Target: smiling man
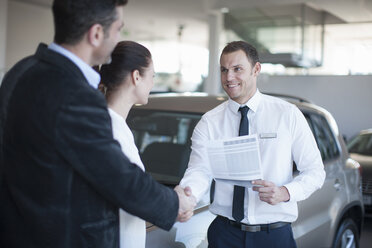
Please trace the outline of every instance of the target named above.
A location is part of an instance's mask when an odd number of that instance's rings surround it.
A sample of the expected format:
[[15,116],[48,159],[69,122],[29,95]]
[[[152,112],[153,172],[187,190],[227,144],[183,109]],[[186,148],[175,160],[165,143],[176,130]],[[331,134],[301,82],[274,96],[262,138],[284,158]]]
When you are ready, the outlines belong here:
[[[257,80],[261,67],[256,49],[245,41],[236,41],[228,44],[223,50],[220,58],[221,84],[230,99],[205,114],[195,128],[192,138],[192,150],[188,167],[184,177],[181,182],[182,187],[189,186],[198,201],[208,190],[212,177],[208,160],[206,145],[210,140],[218,140],[253,134],[257,134],[259,139],[261,162],[262,180],[251,181],[254,187],[247,188],[216,180],[214,192],[214,199],[210,207],[210,211],[218,216],[211,224],[208,231],[209,248],[247,248],[258,247],[283,248],[296,247],[290,223],[295,221],[297,217],[297,202],[305,199],[322,186],[325,176],[322,160],[314,138],[305,118],[297,107],[283,100],[262,94],[257,88]],[[294,161],[300,173],[295,179],[292,174]]]

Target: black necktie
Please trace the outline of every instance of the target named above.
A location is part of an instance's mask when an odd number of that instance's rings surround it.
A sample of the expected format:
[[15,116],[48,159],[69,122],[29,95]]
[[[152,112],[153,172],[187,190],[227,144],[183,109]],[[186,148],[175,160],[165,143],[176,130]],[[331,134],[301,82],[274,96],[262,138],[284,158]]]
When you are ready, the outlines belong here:
[[[233,200],[232,211],[232,215],[234,219],[238,222],[240,222],[244,217],[244,199],[245,187],[235,185],[234,188]],[[249,125],[247,115],[249,108],[246,106],[243,107],[240,107],[239,110],[241,114],[241,118],[239,130],[239,136],[249,135]]]

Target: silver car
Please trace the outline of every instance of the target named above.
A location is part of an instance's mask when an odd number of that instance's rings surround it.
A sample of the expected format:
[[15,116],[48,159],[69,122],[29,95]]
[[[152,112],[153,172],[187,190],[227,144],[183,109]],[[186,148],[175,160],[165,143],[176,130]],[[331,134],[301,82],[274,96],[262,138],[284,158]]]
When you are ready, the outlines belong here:
[[354,137],[349,141],[347,146],[349,150],[351,158],[352,158],[359,162],[362,168],[362,189],[364,205],[367,212],[372,212],[372,128],[367,130],[363,130],[359,132],[359,134]]
[[[329,112],[302,99],[279,95],[299,107],[306,118],[314,134],[325,165],[326,177],[323,187],[306,200],[299,202],[299,217],[292,225],[295,239],[299,248],[330,247],[359,247],[359,238],[363,222],[364,210],[362,199],[359,163],[350,158],[342,137],[339,132],[336,122]],[[159,182],[170,187],[177,185],[182,177],[187,167],[190,153],[191,137],[194,128],[204,113],[227,100],[226,96],[208,96],[202,93],[186,94],[169,93],[151,96],[147,105],[134,107],[128,117],[128,124],[134,133],[136,143],[147,171]],[[209,225],[215,217],[208,209],[210,197],[207,193],[197,207],[194,215],[187,223],[176,223],[168,233],[147,222],[147,232],[146,247],[156,248],[179,247],[207,247],[207,231]],[[294,163],[293,173],[295,177],[298,173]]]

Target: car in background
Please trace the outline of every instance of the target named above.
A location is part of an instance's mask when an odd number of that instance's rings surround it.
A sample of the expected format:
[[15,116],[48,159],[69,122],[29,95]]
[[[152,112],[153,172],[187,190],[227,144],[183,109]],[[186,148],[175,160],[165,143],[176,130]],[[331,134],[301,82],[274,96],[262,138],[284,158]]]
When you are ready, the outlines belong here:
[[[297,246],[302,248],[325,247],[339,248],[350,247],[359,247],[359,239],[363,222],[364,208],[362,200],[359,164],[348,156],[347,149],[333,117],[326,110],[299,98],[277,95],[296,105],[303,113],[314,135],[322,157],[326,173],[326,178],[323,187],[314,193],[307,199],[298,203],[299,216],[296,222],[292,223],[293,231]],[[191,137],[194,128],[204,113],[227,100],[226,96],[211,96],[201,93],[170,93],[150,96],[148,105],[142,106],[136,106],[130,111],[127,122],[134,134],[135,141],[146,169],[157,181],[170,187],[176,186],[182,178],[187,167],[190,153]],[[207,229],[215,216],[208,210],[210,197],[207,193],[196,207],[193,217],[186,223],[176,223],[168,233],[147,222],[147,230],[146,247],[156,248],[173,247],[207,247]],[[294,164],[293,175],[299,175]]]
[[347,145],[350,155],[350,157],[359,162],[362,168],[362,189],[364,205],[367,212],[372,212],[372,129],[367,129],[369,130],[364,130],[360,131],[357,135],[350,139]]

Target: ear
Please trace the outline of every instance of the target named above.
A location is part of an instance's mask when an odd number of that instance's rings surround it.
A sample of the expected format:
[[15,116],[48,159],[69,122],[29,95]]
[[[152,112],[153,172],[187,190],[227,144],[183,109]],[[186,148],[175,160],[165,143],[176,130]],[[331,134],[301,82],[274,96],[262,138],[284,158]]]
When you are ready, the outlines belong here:
[[141,77],[139,72],[138,70],[134,70],[131,75],[132,77],[132,82],[133,82],[135,86],[137,86],[139,82]]
[[93,47],[99,47],[102,43],[104,39],[104,31],[102,25],[98,24],[93,24],[88,31],[88,37],[87,35],[88,41]]
[[253,70],[254,77],[255,75],[257,77],[259,74],[261,70],[261,64],[258,62],[257,62],[254,67]]

